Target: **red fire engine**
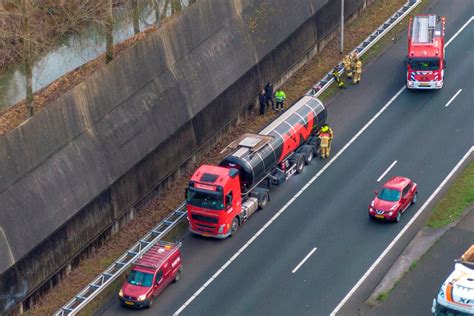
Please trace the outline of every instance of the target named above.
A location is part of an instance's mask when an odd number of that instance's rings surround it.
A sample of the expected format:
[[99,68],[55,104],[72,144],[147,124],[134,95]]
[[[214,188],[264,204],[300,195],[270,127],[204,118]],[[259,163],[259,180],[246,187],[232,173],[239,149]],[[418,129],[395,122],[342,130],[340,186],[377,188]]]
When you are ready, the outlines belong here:
[[304,165],[309,163],[313,158],[319,147],[317,132],[326,120],[326,109],[318,98],[304,95],[301,99],[258,134],[245,134],[227,147],[233,150],[218,166],[202,165],[195,171],[186,190],[187,209],[191,232],[205,236],[210,236],[218,238],[225,238],[235,233],[240,225],[246,221],[257,209],[263,209],[267,204],[270,198],[269,188],[271,184],[278,185],[284,182],[295,173],[302,172]]
[[444,37],[445,29],[445,18],[437,16],[433,14],[428,14],[414,16],[410,21],[408,32],[408,54],[406,63],[407,67],[407,88],[412,89],[438,89],[442,88],[444,79],[445,59]]

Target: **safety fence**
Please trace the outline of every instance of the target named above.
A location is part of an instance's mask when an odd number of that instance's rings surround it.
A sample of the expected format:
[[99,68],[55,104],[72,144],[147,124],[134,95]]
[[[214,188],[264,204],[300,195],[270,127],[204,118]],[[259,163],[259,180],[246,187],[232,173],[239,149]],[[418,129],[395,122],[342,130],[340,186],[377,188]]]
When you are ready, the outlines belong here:
[[[55,313],[56,316],[75,315],[98,295],[110,284],[129,268],[133,262],[141,256],[160,240],[182,220],[187,213],[184,202],[165,219],[149,232],[129,249],[104,271]],[[410,0],[388,19],[375,31],[371,34],[359,45],[352,52],[356,51],[358,56],[361,56],[420,3],[422,0]],[[334,82],[332,71],[323,76],[325,77],[316,84],[305,94],[318,97],[321,94]],[[341,61],[337,67],[340,73],[344,73],[344,68]]]
[[[355,49],[351,51],[351,54],[355,52],[360,57],[369,49],[383,36],[388,32],[407,15],[422,1],[420,0],[411,0],[406,3],[363,41]],[[334,80],[332,70],[324,76],[322,80],[315,84],[306,94],[309,95],[318,97],[320,95],[331,85]],[[340,74],[344,74],[344,67],[342,61],[335,67]]]

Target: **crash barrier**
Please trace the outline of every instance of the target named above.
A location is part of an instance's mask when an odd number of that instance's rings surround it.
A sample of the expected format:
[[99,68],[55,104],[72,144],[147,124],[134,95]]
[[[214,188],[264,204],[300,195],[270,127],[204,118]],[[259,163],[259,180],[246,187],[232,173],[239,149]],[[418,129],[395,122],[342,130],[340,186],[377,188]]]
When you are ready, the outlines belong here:
[[124,272],[128,269],[133,262],[139,258],[159,241],[185,217],[186,213],[184,202],[165,219],[150,231],[141,239],[136,243],[103,272],[84,288],[72,299],[68,302],[58,311],[54,315],[60,316],[67,315],[72,315],[76,313],[99,294],[106,287],[110,284]]
[[[99,244],[131,217],[136,204],[162,188],[214,144],[223,130],[234,124],[254,103],[259,91],[267,81],[276,82],[298,67],[302,61],[316,52],[338,26],[339,20],[324,20],[325,14],[336,15],[339,9],[332,1],[310,0],[237,0],[233,1],[201,0],[119,55],[115,60],[96,72],[17,128],[0,138],[0,254],[0,276],[0,314],[29,305],[78,262],[78,258]],[[373,0],[347,0],[347,19],[355,15]]]
[[[148,240],[149,236],[156,234],[157,229],[154,228],[131,248],[133,255],[126,265],[124,259],[129,257],[131,249],[126,252],[92,282],[83,289],[54,314],[57,316],[74,315],[78,312],[89,302],[104,290],[110,283],[121,275],[133,262],[134,258],[138,258],[146,252],[149,248],[144,248],[140,251],[136,252],[140,243],[144,240]],[[356,48],[360,57],[363,54],[395,25],[421,2],[420,0],[409,1],[385,22]],[[175,217],[176,221],[171,222],[167,219],[160,223],[157,227],[161,225],[171,225],[175,226],[181,220],[185,218],[184,214],[186,214],[185,203],[183,203],[175,210],[170,215],[179,214],[179,217]],[[321,87],[316,91],[312,88],[307,94],[318,96],[334,81],[332,79],[324,80],[327,76],[312,87]],[[159,239],[158,237],[152,242],[156,243]],[[147,247],[153,246],[148,243]]]
[[[384,35],[389,31],[399,22],[415,8],[422,0],[410,0],[389,18],[378,28],[372,33],[359,45],[355,49],[350,52],[351,54],[355,52],[359,56],[361,56],[369,49]],[[334,80],[331,69],[326,75],[307,92],[307,95],[319,97],[317,96],[321,95],[325,91]],[[343,74],[345,70],[342,61],[336,66],[336,68],[340,74]]]

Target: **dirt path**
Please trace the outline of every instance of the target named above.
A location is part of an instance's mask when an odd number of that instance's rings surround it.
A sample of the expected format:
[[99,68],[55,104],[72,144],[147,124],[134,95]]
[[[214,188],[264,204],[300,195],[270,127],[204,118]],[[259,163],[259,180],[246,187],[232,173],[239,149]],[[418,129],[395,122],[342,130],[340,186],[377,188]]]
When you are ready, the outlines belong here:
[[[41,302],[31,308],[28,313],[35,314],[50,314],[61,306],[110,264],[137,240],[152,228],[172,210],[182,202],[183,190],[192,172],[188,172],[178,179],[163,193],[154,197],[148,202],[137,207],[136,217],[111,238],[80,262],[78,267],[74,269],[54,288],[41,298]],[[293,75],[283,87],[288,97],[286,105],[290,104],[303,94],[338,62],[342,57],[337,53],[333,53],[339,51],[339,40],[335,39],[328,44],[325,49]],[[346,26],[345,35],[345,43],[346,51],[350,51],[406,2],[406,0],[379,0],[366,10],[359,19]],[[223,158],[219,151],[238,136],[246,132],[256,133],[266,124],[275,118],[275,113],[268,113],[264,116],[258,116],[256,111],[233,129],[225,134],[209,153],[196,163],[195,167],[204,163],[217,163]],[[7,127],[16,126],[15,123],[6,123],[5,114],[0,114],[0,135]],[[23,111],[20,105],[17,111],[21,117]]]

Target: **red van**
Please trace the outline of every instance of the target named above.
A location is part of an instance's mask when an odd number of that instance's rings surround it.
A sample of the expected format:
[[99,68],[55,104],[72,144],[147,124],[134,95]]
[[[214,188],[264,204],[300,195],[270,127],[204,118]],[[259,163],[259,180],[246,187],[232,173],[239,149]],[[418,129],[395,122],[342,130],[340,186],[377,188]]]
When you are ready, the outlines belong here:
[[181,257],[179,249],[182,243],[169,243],[160,241],[148,250],[148,251],[135,261],[129,274],[119,293],[120,302],[124,306],[137,308],[148,307],[152,305],[154,299],[172,282],[176,282],[179,280],[182,267]]

